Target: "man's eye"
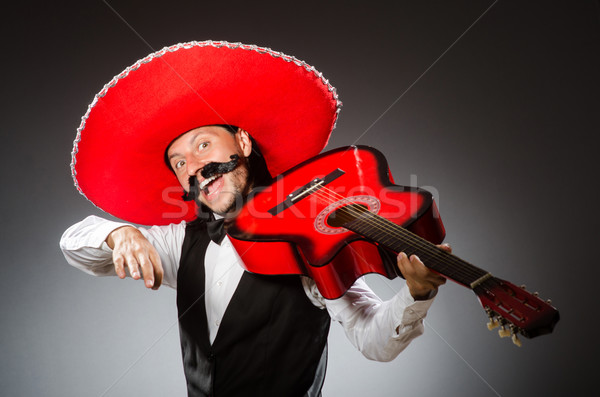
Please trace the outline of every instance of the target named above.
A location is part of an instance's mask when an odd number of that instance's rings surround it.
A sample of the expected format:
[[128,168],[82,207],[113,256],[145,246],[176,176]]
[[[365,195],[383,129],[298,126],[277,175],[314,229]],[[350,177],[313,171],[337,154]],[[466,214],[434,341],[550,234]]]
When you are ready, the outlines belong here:
[[179,169],[185,165],[185,160],[181,160],[177,162],[176,161],[175,168],[178,169]]
[[209,144],[208,142],[204,142],[199,145],[199,150],[205,149]]

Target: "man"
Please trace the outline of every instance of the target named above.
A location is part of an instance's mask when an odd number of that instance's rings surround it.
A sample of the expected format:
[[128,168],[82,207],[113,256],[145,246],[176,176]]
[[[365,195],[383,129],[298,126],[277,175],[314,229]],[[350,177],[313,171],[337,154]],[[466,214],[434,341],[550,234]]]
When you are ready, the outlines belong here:
[[[127,221],[161,225],[146,229],[90,217],[66,230],[60,244],[70,264],[92,274],[143,277],[146,287],[156,289],[163,283],[176,289],[184,368],[190,396],[260,395],[265,396],[320,395],[326,365],[326,340],[331,318],[342,324],[350,341],[368,358],[383,361],[394,359],[423,329],[422,320],[444,278],[429,271],[415,256],[398,255],[397,262],[407,284],[391,301],[383,302],[359,278],[341,299],[325,300],[310,278],[295,276],[260,276],[243,271],[244,252],[236,252],[228,236],[218,236],[219,218],[233,213],[252,189],[300,161],[317,154],[326,144],[340,105],[334,90],[320,74],[304,63],[268,49],[221,42],[186,43],[156,53],[127,69],[99,94],[83,119],[73,153],[73,172],[77,187],[96,205]],[[193,206],[192,218],[184,206],[165,193],[174,176]],[[173,204],[182,211],[175,214]]]

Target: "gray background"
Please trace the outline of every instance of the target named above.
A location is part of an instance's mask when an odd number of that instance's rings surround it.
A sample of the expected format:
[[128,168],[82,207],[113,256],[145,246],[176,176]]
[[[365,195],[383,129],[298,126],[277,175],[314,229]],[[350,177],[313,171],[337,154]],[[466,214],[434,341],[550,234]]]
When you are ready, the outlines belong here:
[[[88,214],[101,213],[73,189],[68,164],[76,128],[96,92],[118,72],[154,50],[179,42],[212,39],[258,44],[295,56],[315,66],[337,87],[344,106],[328,148],[358,143],[383,150],[398,184],[424,186],[435,193],[454,253],[502,277],[551,298],[563,316],[553,334],[526,341],[520,349],[485,328],[486,318],[472,293],[456,284],[444,285],[426,320],[426,333],[392,363],[371,363],[354,350],[337,324],[332,327],[325,395],[372,396],[555,396],[592,394],[598,358],[596,291],[598,268],[597,164],[599,37],[597,1],[485,1],[295,2],[113,1],[30,2],[3,7],[2,40],[2,275],[0,279],[1,339],[0,391],[7,396],[185,395],[176,324],[175,294],[173,290],[148,291],[137,281],[90,277],[68,266],[57,248],[63,230]],[[399,289],[402,281],[368,277],[383,298]]]

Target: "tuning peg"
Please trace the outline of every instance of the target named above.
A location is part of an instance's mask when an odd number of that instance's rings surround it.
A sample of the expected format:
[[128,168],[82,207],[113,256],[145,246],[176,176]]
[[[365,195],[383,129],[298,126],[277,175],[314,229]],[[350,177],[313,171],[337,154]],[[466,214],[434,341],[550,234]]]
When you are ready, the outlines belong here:
[[514,333],[511,338],[513,343],[517,346],[520,347],[522,346],[522,343],[518,337],[516,333]]
[[538,297],[539,296],[539,292],[535,291],[537,292],[533,292],[533,296]]
[[511,323],[510,328],[511,337],[513,344],[514,344],[519,347],[523,346],[517,334],[518,329],[513,325]]
[[502,326],[498,331],[499,336],[502,338],[511,336],[511,331],[508,329],[507,329],[505,325],[502,325]]
[[521,287],[519,288],[526,289],[526,285],[524,284],[523,284],[519,286]]
[[552,303],[551,299],[547,299],[546,302],[546,303],[551,304],[552,304]]
[[500,325],[498,321],[496,319],[492,318],[490,318],[490,320],[487,324],[487,326],[490,331],[494,329]]
[[495,314],[489,307],[485,307],[486,314],[488,315],[489,320],[487,324],[488,330],[492,330],[500,325],[500,324],[497,319],[496,320]]
[[495,317],[491,316],[489,318],[489,323],[488,321],[487,326],[490,331],[494,329],[500,325],[500,324]]

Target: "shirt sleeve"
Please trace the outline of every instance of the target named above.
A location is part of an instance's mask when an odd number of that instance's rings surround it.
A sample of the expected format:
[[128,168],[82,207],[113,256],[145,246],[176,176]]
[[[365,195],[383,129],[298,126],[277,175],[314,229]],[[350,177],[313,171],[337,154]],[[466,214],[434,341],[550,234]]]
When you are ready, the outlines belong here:
[[[112,251],[106,243],[106,239],[113,230],[129,224],[111,221],[95,216],[90,216],[67,229],[60,240],[60,247],[68,263],[73,266],[89,274],[97,276],[116,276],[112,259]],[[137,227],[141,232],[158,251],[164,271],[163,284],[176,289],[177,282],[177,273],[183,240],[185,236],[185,222],[163,226],[154,226],[148,229]]]
[[329,300],[322,297],[313,281],[307,278],[303,278],[303,283],[306,291],[314,305],[327,309],[332,319],[340,323],[344,329],[346,335],[352,344],[367,358],[377,361],[390,361],[397,357],[410,343],[414,339],[424,333],[423,321],[429,308],[433,302],[433,298],[416,302],[405,285],[393,298],[387,301],[382,301],[368,286],[363,278],[359,278],[347,292],[339,299]]

